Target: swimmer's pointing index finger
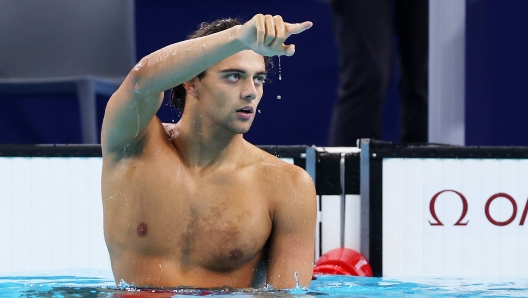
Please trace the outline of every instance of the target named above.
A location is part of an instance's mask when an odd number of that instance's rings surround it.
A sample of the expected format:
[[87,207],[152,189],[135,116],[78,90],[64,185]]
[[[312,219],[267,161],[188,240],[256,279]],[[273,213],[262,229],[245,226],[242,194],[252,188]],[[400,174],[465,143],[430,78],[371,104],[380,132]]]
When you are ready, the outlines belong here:
[[[285,27],[286,35],[287,38],[294,34],[298,34],[303,32],[313,26],[313,23],[309,21],[306,21],[302,23],[297,23],[293,24],[289,23],[284,23]],[[289,45],[284,45],[281,47],[283,50],[286,56],[292,56],[295,52],[295,47],[294,43]]]
[[285,23],[285,29],[287,33],[287,37],[291,36],[293,34],[297,34],[301,33],[306,30],[312,27],[313,25],[313,23],[309,21],[304,21],[306,22],[293,24],[287,23]]
[[313,23],[309,21],[298,23],[288,23],[283,21],[281,16],[274,16],[257,14],[250,20],[237,29],[239,33],[239,41],[242,41],[247,48],[265,56],[285,55],[289,56],[293,55],[295,51],[295,47],[293,44],[285,46],[284,41],[293,34],[298,34],[312,27]]

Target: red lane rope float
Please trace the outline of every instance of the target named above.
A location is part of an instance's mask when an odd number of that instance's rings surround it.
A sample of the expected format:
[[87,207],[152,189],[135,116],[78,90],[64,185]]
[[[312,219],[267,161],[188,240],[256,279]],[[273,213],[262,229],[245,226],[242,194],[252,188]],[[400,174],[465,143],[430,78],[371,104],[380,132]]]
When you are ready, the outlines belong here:
[[372,271],[371,267],[363,255],[356,251],[348,248],[336,248],[322,255],[317,261],[313,273],[316,274],[332,274],[341,275],[364,276],[372,277]]

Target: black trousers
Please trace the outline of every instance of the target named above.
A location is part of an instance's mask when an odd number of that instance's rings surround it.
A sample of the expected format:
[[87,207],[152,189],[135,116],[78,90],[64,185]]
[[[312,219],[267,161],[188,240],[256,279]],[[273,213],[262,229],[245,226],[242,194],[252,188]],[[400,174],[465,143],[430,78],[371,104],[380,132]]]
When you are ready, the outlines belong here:
[[382,139],[382,112],[383,104],[391,78],[392,62],[395,57],[394,34],[397,36],[401,75],[400,87],[402,102],[401,142],[427,142],[428,122],[428,0],[331,0],[333,27],[339,55],[339,89],[331,120],[329,146],[356,146],[357,139],[364,138]]

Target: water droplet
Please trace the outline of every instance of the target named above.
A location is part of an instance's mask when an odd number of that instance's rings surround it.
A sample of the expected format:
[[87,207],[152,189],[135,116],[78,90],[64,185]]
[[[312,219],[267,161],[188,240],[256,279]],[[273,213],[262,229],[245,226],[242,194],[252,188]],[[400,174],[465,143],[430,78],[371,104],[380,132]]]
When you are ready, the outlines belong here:
[[258,113],[261,113],[261,110],[258,110]]
[[[142,66],[142,61],[139,61],[134,68],[135,70],[139,70]],[[137,86],[137,83],[136,84]]]
[[281,99],[281,96],[279,95],[278,94],[277,99]]
[[280,56],[278,57],[279,67],[279,80],[282,80],[281,71],[281,67]]

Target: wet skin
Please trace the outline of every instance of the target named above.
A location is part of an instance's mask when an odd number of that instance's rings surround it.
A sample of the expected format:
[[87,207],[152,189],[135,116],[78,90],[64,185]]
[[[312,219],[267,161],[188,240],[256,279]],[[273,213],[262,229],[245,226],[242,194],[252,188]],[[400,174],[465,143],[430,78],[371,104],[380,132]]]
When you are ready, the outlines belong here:
[[152,135],[141,154],[118,163],[105,162],[103,174],[103,196],[105,237],[109,250],[116,281],[123,279],[130,284],[164,286],[184,285],[205,287],[230,286],[240,288],[250,287],[261,258],[265,255],[266,245],[271,234],[273,209],[291,194],[291,183],[305,174],[300,169],[285,163],[249,144],[236,166],[224,167],[195,172],[184,165],[157,119],[151,125],[159,127],[158,136]]
[[[288,217],[312,217],[311,212],[302,213],[314,203],[313,184],[306,172],[295,166],[286,163],[246,142],[239,133],[249,130],[262,93],[261,76],[264,68],[262,57],[250,51],[237,54],[210,68],[197,86],[200,105],[194,106],[190,98],[187,114],[193,115],[193,126],[217,126],[216,134],[236,135],[228,145],[221,162],[205,166],[194,166],[185,152],[195,138],[188,142],[184,124],[162,124],[156,116],[151,122],[141,143],[126,154],[105,155],[102,176],[105,237],[110,254],[113,272],[117,283],[121,278],[130,284],[150,286],[180,286],[218,287],[226,285],[239,288],[250,287],[262,261],[268,262],[267,245],[272,234],[273,216],[281,205],[288,204]],[[255,108],[250,120],[240,116],[238,110],[249,105]],[[208,130],[200,130],[199,135],[208,135]],[[301,245],[294,239],[288,246]],[[289,273],[293,276],[294,268]]]
[[[286,163],[245,141],[242,134],[249,130],[262,95],[265,70],[263,55],[294,54],[294,47],[283,45],[284,37],[302,32],[311,26],[309,22],[283,25],[280,17],[256,15],[251,21],[210,36],[171,45],[144,58],[134,68],[107,105],[101,136],[103,153],[102,192],[105,236],[116,284],[122,279],[139,286],[251,287],[256,276],[262,275],[262,262],[267,263],[266,282],[277,288],[295,287],[294,272],[298,271],[301,285],[306,286],[311,280],[316,209],[314,184],[308,174],[300,168]],[[162,124],[155,114],[162,103],[163,91],[182,83],[186,90],[185,110],[178,124]],[[205,70],[205,76],[199,80],[196,75]]]

